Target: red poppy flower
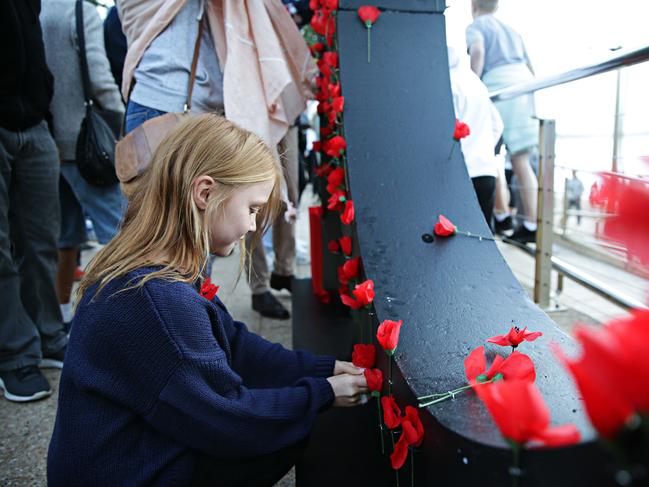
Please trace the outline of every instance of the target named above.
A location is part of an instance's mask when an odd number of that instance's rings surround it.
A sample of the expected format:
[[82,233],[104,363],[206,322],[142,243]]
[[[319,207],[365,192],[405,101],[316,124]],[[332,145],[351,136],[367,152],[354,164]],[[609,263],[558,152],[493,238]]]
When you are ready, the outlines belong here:
[[375,369],[365,368],[364,375],[366,379],[368,388],[369,388],[373,396],[379,397],[383,387],[383,375],[381,369]]
[[320,289],[314,292],[317,298],[321,303],[325,304],[329,304],[331,299],[330,293],[324,289]]
[[502,346],[509,346],[516,348],[522,341],[533,341],[542,336],[542,332],[528,332],[526,326],[522,330],[516,326],[511,328],[509,332],[505,335],[494,336],[486,340],[487,342],[496,344]]
[[388,355],[393,355],[398,345],[399,335],[403,320],[397,322],[389,320],[384,320],[379,326],[377,330],[377,339],[379,343]]
[[[368,280],[356,286],[352,292],[354,298],[348,295],[344,296],[341,292],[341,301],[347,306],[353,309],[359,309],[364,306],[368,306],[372,302],[374,297],[373,282],[372,280]],[[339,278],[340,280],[340,273]]]
[[414,430],[412,426],[408,421],[403,421],[402,426],[402,433],[399,439],[395,445],[393,451],[390,456],[391,465],[394,470],[399,470],[403,466],[408,455],[408,448],[409,446],[407,437],[405,432]]
[[331,105],[331,110],[335,112],[340,113],[344,111],[344,97],[342,96],[338,96],[334,98],[333,99]]
[[465,123],[460,121],[461,120],[456,119],[454,134],[453,136],[455,140],[460,140],[466,137],[471,134],[469,126]]
[[624,244],[628,255],[632,257],[637,257],[641,264],[649,265],[649,218],[647,218],[647,210],[649,206],[649,186],[646,181],[637,181],[622,179],[614,175],[607,175],[603,179],[601,197],[606,200],[606,211],[614,216],[606,219],[603,230],[604,235],[610,239]]
[[309,8],[314,12],[320,8],[321,7],[320,2],[320,0],[310,0],[309,3]]
[[342,237],[338,240],[342,251],[346,256],[350,256],[352,254],[353,242],[352,238],[347,236],[343,237]]
[[219,286],[213,285],[209,277],[202,283],[200,291],[200,295],[211,302],[218,292]]
[[359,309],[363,307],[363,305],[358,301],[347,294],[342,294],[341,292],[340,296],[341,302],[352,309]]
[[369,369],[375,366],[376,349],[373,344],[355,344],[353,348],[352,357],[352,362],[355,366],[364,368]]
[[336,240],[330,240],[328,243],[328,248],[330,252],[335,254],[340,252],[340,245],[338,241]]
[[604,437],[613,437],[630,417],[636,412],[645,413],[649,412],[649,355],[646,350],[649,339],[649,311],[634,311],[632,317],[614,321],[603,327],[596,328],[580,325],[575,328],[575,336],[582,346],[582,356],[577,359],[567,359],[556,346],[555,351],[573,376],[582,395],[588,415],[595,429]]
[[378,19],[380,12],[377,7],[371,6],[363,6],[358,9],[358,14],[361,20],[364,24],[367,30],[367,55],[368,53],[367,60],[370,64],[371,56],[371,30],[373,25]]
[[346,200],[343,213],[341,215],[341,222],[346,225],[351,224],[354,219],[355,215],[354,208],[352,200]]
[[374,285],[373,280],[369,279],[356,286],[352,293],[361,304],[363,306],[367,306],[372,303],[375,295],[374,289]]
[[343,211],[343,203],[345,200],[347,194],[343,191],[339,190],[331,194],[330,199],[329,197],[328,202],[327,209],[334,211]]
[[323,53],[322,57],[322,61],[332,68],[337,69],[339,65],[339,60],[338,53],[334,51],[328,51]]
[[515,380],[511,381],[500,381],[476,388],[475,391],[485,405],[502,434],[507,439],[521,446],[533,441],[549,447],[567,446],[578,442],[580,438],[579,432],[574,425],[570,424],[554,427],[550,427],[550,413],[540,393],[534,384],[528,381]]
[[333,170],[333,166],[329,164],[324,163],[317,167],[316,166],[315,172],[317,176],[322,177],[327,177],[329,173]]
[[336,25],[334,16],[332,15],[330,10],[325,8],[321,8],[316,10],[311,20],[310,24],[314,31],[318,34],[322,36],[332,36],[335,32]]
[[[321,126],[320,131],[321,140],[325,139],[334,132],[332,127],[322,127]],[[325,141],[325,145],[326,143],[328,141]]]
[[310,50],[313,56],[314,55],[315,56],[317,52],[322,52],[324,48],[324,44],[320,42],[317,42],[310,46]]
[[649,355],[646,350],[649,343],[649,310],[634,310],[631,317],[612,321],[603,328],[607,333],[606,337],[610,341],[612,349],[615,350],[616,356],[622,358],[623,365],[619,366],[617,382],[618,386],[629,399],[637,410],[645,414],[649,414]]
[[[314,141],[312,145],[312,151],[316,152],[320,152],[321,150],[321,141]],[[317,168],[316,171],[317,173]],[[319,173],[318,175],[320,176]]]
[[404,464],[408,454],[408,448],[411,446],[417,447],[421,445],[424,435],[424,431],[423,426],[420,420],[418,410],[411,406],[406,406],[405,413],[405,417],[401,419],[402,434],[394,448],[394,450],[390,457],[392,468],[396,470],[400,469]]
[[395,400],[394,396],[382,396],[381,399],[381,403],[383,410],[384,422],[389,429],[394,429],[398,427],[401,423],[402,419],[401,415],[401,411]]
[[486,358],[484,352],[484,347],[480,346],[471,352],[464,361],[465,372],[468,382],[472,384],[476,382],[484,382],[493,379],[497,374],[501,374],[505,380],[527,380],[533,382],[536,378],[534,366],[533,362],[528,356],[515,351],[504,360],[500,355],[496,355],[491,365],[487,371],[486,366]]
[[417,408],[410,406],[405,406],[405,417],[404,424],[407,420],[414,430],[406,432],[404,428],[403,434],[407,436],[408,444],[418,448],[423,441],[424,435],[424,428],[419,415],[419,411]]
[[358,9],[358,14],[360,18],[364,24],[367,28],[371,28],[372,26],[377,20],[381,13],[379,9],[373,6],[363,6]]
[[337,124],[338,117],[338,113],[330,109],[327,113],[327,120],[329,124],[329,125],[333,126]]
[[434,233],[439,236],[450,236],[455,234],[457,230],[456,226],[448,219],[445,216],[440,214],[437,222],[434,227]]
[[329,156],[333,158],[340,157],[346,148],[346,143],[345,139],[341,136],[337,135],[326,141],[324,145],[324,152]]
[[347,285],[341,285],[339,288],[339,295],[342,296],[344,295],[349,296],[349,290]]
[[[329,79],[331,77],[332,69],[331,65],[325,62],[323,58],[321,57],[316,63],[319,70],[322,75],[325,79]],[[317,113],[323,113],[324,111],[324,107],[320,107],[320,111]]]
[[360,257],[355,257],[357,258],[350,259],[345,262],[342,267],[344,273],[348,279],[354,279],[358,277],[359,271]]
[[345,171],[343,167],[338,167],[329,173],[327,177],[327,185],[326,190],[331,194],[344,188],[345,178]]
[[338,8],[338,0],[320,0],[323,7],[332,10],[337,10]]

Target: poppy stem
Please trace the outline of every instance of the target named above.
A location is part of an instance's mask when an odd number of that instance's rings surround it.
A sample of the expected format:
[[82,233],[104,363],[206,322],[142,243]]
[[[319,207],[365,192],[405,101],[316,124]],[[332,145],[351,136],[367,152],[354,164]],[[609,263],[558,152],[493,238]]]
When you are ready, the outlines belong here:
[[517,443],[512,446],[513,457],[512,476],[512,487],[519,487],[520,467],[520,453],[521,447]]
[[385,454],[384,437],[384,433],[383,418],[381,404],[380,397],[376,397],[377,404],[378,408],[379,420],[379,429],[381,441],[381,450],[382,454]]
[[473,387],[481,384],[485,384],[493,382],[493,378],[489,380],[484,382],[478,382],[473,385],[467,385],[445,393],[436,393],[428,395],[417,397],[418,401],[435,398],[431,401],[419,404],[419,408],[426,407],[446,400],[452,398],[457,394]]
[[367,28],[367,33],[368,51],[367,49],[368,55],[367,59],[368,65],[371,61],[371,29],[372,25],[373,24],[370,23],[366,24]]
[[454,153],[455,147],[458,144],[453,143],[451,150],[449,154],[448,159],[450,161]]
[[490,240],[495,241],[495,238],[487,236],[479,235],[466,231],[461,231],[456,229],[455,233],[464,235],[468,237],[476,238],[480,240]]
[[392,394],[392,379],[393,357],[394,356],[390,355],[389,362],[389,369],[388,388],[388,395],[391,396]]
[[[392,444],[392,452],[394,452],[395,446],[394,439],[394,435],[393,437],[394,432],[392,431],[390,431],[390,435]],[[399,470],[395,470],[396,483],[397,487],[399,487]]]
[[414,452],[413,448],[409,447],[410,452],[411,464],[411,487],[414,487]]

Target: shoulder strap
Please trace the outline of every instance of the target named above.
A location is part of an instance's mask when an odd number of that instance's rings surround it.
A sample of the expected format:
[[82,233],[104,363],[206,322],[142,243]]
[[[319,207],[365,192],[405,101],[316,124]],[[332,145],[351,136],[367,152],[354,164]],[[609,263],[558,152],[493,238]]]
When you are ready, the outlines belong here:
[[185,104],[184,110],[185,114],[191,110],[193,89],[195,82],[198,59],[200,51],[200,47],[204,26],[203,14],[201,12],[201,16],[198,19],[199,25],[198,32],[195,43],[188,86],[187,100]]
[[79,47],[80,68],[85,102],[88,104],[92,104],[89,75],[87,60],[86,56],[85,39],[83,16],[83,0],[76,0],[75,10],[76,22],[76,28]]

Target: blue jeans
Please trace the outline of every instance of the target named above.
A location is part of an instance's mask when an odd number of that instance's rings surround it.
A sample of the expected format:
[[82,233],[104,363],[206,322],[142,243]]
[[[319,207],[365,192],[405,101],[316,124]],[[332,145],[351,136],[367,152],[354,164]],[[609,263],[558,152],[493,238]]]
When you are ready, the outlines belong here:
[[119,183],[108,187],[98,187],[90,184],[82,177],[75,162],[62,162],[61,167],[61,174],[59,187],[61,208],[61,230],[58,244],[59,248],[66,248],[77,247],[86,241],[86,234],[84,213],[91,219],[99,244],[106,244],[116,234],[126,206],[126,201],[121,192]]
[[55,143],[44,121],[23,131],[13,132],[0,127],[0,370],[12,370],[40,363],[42,354],[56,353],[67,344],[67,336],[63,326],[55,288],[55,278],[57,267],[57,241],[59,234],[60,213],[58,188],[60,163]]
[[125,120],[125,133],[127,134],[148,120],[167,113],[166,112],[141,105],[136,102],[129,100],[126,111]]

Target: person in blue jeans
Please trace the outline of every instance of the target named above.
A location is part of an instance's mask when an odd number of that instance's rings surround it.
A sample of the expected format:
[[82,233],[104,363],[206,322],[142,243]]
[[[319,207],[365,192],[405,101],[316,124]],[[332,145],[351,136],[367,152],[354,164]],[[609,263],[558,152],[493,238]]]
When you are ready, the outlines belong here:
[[[59,257],[57,276],[57,292],[64,323],[69,324],[72,317],[71,295],[79,248],[86,240],[85,215],[91,219],[99,244],[105,244],[116,234],[126,204],[118,183],[105,187],[97,187],[87,182],[81,175],[76,160],[76,145],[82,121],[86,113],[79,57],[80,44],[77,38],[75,6],[77,0],[48,0],[44,4],[40,15],[47,63],[54,75],[55,88],[50,107],[52,116],[54,136],[61,161],[61,175],[59,185],[61,212],[61,230],[58,243]],[[102,22],[94,5],[84,1],[83,13],[85,48],[89,74],[91,95],[94,101],[104,109],[123,114],[124,108],[118,88],[112,75],[104,47]]]
[[53,80],[45,61],[41,28],[39,22],[40,0],[5,0],[0,3],[0,51],[3,61],[0,77],[0,386],[7,400],[22,402],[45,398],[53,392],[38,366],[62,367],[68,341],[58,306],[54,280],[57,263],[56,244],[59,232],[60,213],[58,196],[59,162],[56,147],[45,120],[52,95]]

